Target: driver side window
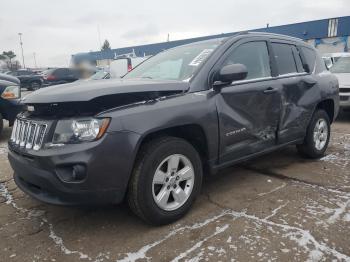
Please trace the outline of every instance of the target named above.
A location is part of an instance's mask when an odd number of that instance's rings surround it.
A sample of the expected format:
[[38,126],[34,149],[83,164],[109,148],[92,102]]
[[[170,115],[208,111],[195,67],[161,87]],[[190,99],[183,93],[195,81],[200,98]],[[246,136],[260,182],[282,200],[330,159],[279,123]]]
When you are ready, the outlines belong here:
[[229,55],[226,59],[223,65],[224,66],[232,64],[241,64],[245,65],[248,71],[248,74],[245,80],[260,78],[271,77],[270,61],[266,42],[262,41],[257,41],[255,42],[248,42],[241,45],[234,49]]

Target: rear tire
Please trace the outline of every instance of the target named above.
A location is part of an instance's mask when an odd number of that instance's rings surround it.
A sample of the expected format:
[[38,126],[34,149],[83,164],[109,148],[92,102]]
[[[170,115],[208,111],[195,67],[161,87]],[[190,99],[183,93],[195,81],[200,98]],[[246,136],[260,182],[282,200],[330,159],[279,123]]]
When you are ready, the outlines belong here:
[[33,91],[40,89],[42,84],[41,83],[37,81],[32,81],[34,82],[31,82],[29,87],[28,90]]
[[202,165],[200,157],[198,153],[193,146],[183,139],[172,137],[162,137],[151,141],[142,146],[138,155],[129,186],[127,197],[130,208],[133,212],[147,223],[155,225],[162,225],[171,223],[179,219],[188,212],[200,191],[202,182]]
[[316,159],[323,156],[328,146],[330,137],[330,122],[328,114],[324,110],[318,109],[314,114],[308,126],[306,136],[304,140],[303,144],[297,145],[297,150],[303,157]]

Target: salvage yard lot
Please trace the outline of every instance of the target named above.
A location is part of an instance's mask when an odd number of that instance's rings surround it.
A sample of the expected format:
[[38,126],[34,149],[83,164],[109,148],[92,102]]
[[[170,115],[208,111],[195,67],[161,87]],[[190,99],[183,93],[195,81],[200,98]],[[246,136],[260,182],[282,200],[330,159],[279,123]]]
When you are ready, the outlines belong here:
[[146,225],[128,210],[127,205],[83,208],[71,207],[58,207],[41,203],[27,196],[18,189],[12,180],[12,171],[7,159],[7,141],[10,135],[11,129],[6,127],[0,143],[0,261],[141,261],[149,259],[156,261],[234,261],[304,261],[308,259],[312,261],[350,261],[350,114],[343,114],[333,126],[331,143],[326,156],[318,161],[306,160],[299,157],[294,147],[289,147],[279,151],[224,170],[214,177],[205,179],[202,193],[187,216],[174,224],[160,227],[153,227]]

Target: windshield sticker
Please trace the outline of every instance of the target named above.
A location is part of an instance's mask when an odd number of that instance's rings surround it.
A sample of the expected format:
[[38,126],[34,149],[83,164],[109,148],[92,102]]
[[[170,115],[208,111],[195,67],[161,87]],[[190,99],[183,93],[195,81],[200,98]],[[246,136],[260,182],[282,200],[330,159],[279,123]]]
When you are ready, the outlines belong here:
[[196,56],[189,64],[191,66],[197,66],[201,64],[209,55],[213,50],[214,49],[204,49],[201,53]]

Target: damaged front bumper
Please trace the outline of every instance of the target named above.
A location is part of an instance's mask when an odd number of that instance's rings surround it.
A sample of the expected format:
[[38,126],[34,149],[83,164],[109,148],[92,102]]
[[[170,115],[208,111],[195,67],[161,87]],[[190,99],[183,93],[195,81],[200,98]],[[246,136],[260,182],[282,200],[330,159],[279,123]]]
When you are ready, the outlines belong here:
[[138,134],[130,132],[116,132],[112,133],[107,133],[100,140],[88,143],[70,145],[54,148],[44,148],[36,152],[32,151],[29,153],[13,144],[9,143],[9,160],[14,172],[14,179],[19,188],[30,195],[39,200],[48,203],[62,205],[92,204],[111,203],[118,203],[122,201],[125,195],[136,151],[135,149],[139,138]]

